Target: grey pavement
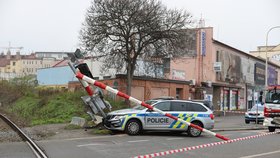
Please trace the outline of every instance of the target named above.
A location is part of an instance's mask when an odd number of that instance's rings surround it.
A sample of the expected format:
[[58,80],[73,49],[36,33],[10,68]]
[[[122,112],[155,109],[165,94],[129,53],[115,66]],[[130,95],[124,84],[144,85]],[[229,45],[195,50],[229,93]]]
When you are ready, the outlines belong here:
[[[249,130],[268,129],[264,127],[263,128],[262,124],[255,124],[253,121],[249,124],[245,124],[244,115],[245,114],[239,114],[237,115],[233,115],[219,116],[215,115],[215,127],[211,131],[215,132],[224,131],[232,131],[245,130]],[[26,129],[32,133],[32,131],[43,131],[53,133],[47,138],[50,139],[63,139],[81,137],[91,137],[94,135],[99,136],[103,136],[99,134],[93,134],[92,130],[90,130],[90,129],[86,131],[83,129],[64,130],[66,129],[63,128],[69,124],[54,124],[50,125],[42,125],[33,127],[30,129]]]
[[256,124],[255,122],[250,122],[252,123],[248,124],[245,123],[244,114],[238,114],[240,115],[226,116],[221,116],[215,117],[215,126],[213,130],[210,131],[225,131],[242,130],[250,130],[267,129],[267,127],[265,127],[261,124],[263,123]]

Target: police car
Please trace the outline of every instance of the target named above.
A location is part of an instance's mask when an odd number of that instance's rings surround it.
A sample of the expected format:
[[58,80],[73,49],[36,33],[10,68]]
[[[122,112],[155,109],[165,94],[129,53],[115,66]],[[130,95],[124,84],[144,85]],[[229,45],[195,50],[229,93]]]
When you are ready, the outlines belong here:
[[[177,132],[187,132],[189,136],[196,137],[200,136],[201,131],[175,120],[146,108],[140,105],[133,107],[135,108],[119,110],[108,113],[107,117],[103,119],[103,123],[106,128],[113,131],[124,131],[130,135],[136,135],[140,133],[144,130],[174,131]],[[214,116],[212,111],[207,107],[201,103],[183,100],[150,100],[145,103],[147,103],[165,112],[169,113],[174,116],[186,120],[184,121],[190,122],[206,129],[214,129]]]

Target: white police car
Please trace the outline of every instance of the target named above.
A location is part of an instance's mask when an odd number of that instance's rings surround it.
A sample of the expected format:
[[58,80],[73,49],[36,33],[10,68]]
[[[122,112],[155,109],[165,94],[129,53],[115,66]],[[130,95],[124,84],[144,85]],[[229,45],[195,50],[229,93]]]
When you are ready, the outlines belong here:
[[257,123],[265,121],[264,120],[264,106],[260,104],[256,104],[258,105],[253,106],[250,110],[245,113],[245,123],[248,124],[251,122],[256,122],[257,120]]
[[[141,131],[146,130],[172,131],[181,132],[187,132],[190,136],[197,137],[201,135],[201,131],[192,127],[189,127],[181,122],[177,121],[146,108],[140,105],[133,107],[135,108],[119,110],[108,113],[107,117],[103,119],[103,123],[106,128],[113,131],[124,131],[130,135],[138,135]],[[174,116],[202,127],[206,129],[214,129],[214,116],[211,110],[201,103],[189,101],[181,100],[150,100],[145,102],[153,106]]]

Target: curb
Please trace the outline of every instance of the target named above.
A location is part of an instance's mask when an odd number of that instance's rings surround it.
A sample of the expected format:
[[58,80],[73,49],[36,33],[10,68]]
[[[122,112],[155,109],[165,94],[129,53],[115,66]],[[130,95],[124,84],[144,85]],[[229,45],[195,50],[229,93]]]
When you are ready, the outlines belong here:
[[263,130],[268,128],[264,127],[253,127],[251,128],[235,128],[221,129],[216,129],[210,130],[214,132],[225,131],[234,131],[249,130]]

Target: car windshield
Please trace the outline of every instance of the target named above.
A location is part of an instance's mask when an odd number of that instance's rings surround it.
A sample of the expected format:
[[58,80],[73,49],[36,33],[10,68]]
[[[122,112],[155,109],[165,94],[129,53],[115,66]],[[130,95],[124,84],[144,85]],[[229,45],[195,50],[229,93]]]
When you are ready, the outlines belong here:
[[258,109],[258,111],[263,111],[264,110],[264,106],[253,106],[251,110],[249,111],[257,111],[257,107]]
[[[133,108],[133,109],[140,110],[142,110],[146,108],[146,107],[143,106],[139,104],[138,104],[134,107]],[[150,105],[154,105],[153,104],[159,101],[155,100],[147,100],[149,101],[146,101],[144,102]]]

